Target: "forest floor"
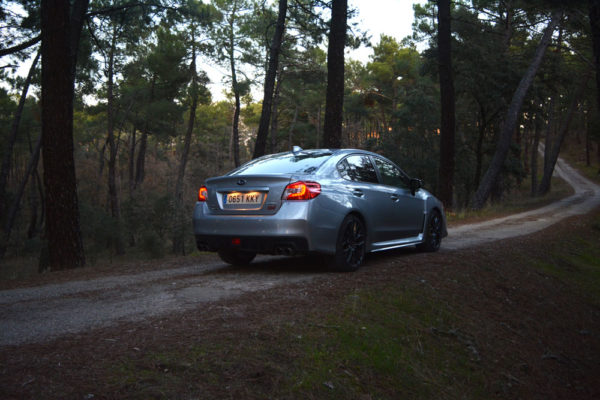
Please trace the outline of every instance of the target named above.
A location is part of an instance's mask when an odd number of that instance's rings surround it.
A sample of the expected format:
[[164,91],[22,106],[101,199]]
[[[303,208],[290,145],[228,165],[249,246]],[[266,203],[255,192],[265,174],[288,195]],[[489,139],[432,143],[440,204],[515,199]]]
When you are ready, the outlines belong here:
[[27,282],[12,283],[19,288],[0,290],[0,398],[191,398],[333,398],[337,399],[414,398],[600,398],[600,382],[600,189],[562,164],[559,169],[573,185],[575,194],[551,205],[515,216],[453,227],[440,252],[426,255],[408,249],[369,256],[366,266],[351,274],[328,273],[322,260],[302,257],[288,258],[264,257],[247,269],[227,267],[210,255],[172,261],[170,265],[136,264],[118,272],[109,268],[83,276],[71,271]]

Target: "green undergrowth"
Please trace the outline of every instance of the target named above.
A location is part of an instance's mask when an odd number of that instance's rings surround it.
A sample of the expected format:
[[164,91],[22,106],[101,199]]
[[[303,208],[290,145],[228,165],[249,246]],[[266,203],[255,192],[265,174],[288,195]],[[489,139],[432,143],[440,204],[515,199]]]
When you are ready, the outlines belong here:
[[358,290],[344,298],[338,312],[330,314],[324,319],[309,316],[302,324],[287,322],[236,338],[197,343],[183,350],[163,350],[146,353],[140,360],[126,359],[112,368],[113,378],[112,386],[139,399],[169,397],[173,394],[203,398],[261,398],[344,399],[369,398],[376,399],[419,398],[426,399],[435,398],[442,393],[449,398],[485,398],[484,378],[478,366],[478,355],[471,339],[454,328],[455,314],[438,303],[426,300],[428,296],[416,288],[391,287]]
[[600,306],[600,216],[596,215],[588,232],[573,236],[564,238],[564,241],[552,249],[550,255],[541,260],[539,259],[533,260],[533,265],[545,273],[560,280],[568,283],[577,288],[578,292],[590,299],[595,304]]
[[477,368],[477,355],[469,340],[452,327],[456,317],[442,305],[427,300],[427,295],[416,289],[401,289],[394,287],[388,287],[381,290],[361,290],[348,297],[340,313],[332,316],[326,323],[314,325],[297,338],[302,352],[297,360],[290,383],[296,398],[334,399],[371,398],[390,399],[403,398],[424,399],[435,398],[442,392],[450,397],[481,398],[484,389],[483,378]]

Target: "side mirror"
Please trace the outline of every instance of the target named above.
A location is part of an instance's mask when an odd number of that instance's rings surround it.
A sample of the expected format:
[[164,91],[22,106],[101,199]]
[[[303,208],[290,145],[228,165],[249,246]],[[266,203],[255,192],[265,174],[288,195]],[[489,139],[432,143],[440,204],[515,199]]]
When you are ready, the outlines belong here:
[[409,187],[413,196],[415,195],[418,190],[422,187],[422,181],[419,179],[415,178],[411,178],[409,183]]

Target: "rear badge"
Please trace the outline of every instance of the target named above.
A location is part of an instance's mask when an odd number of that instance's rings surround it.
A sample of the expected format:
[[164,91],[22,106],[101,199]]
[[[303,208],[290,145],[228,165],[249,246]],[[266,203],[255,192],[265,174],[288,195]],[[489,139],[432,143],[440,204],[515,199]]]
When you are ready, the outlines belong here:
[[246,184],[246,180],[242,179],[241,179],[237,181],[237,184],[240,185],[244,185]]

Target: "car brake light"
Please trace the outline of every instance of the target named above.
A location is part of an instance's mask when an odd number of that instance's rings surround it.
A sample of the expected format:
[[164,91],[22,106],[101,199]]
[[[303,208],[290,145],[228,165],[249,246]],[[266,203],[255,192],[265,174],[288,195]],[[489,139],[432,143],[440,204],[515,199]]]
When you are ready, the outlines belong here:
[[314,198],[318,196],[321,192],[321,187],[319,183],[315,182],[305,182],[299,181],[290,184],[286,186],[283,196],[283,200],[309,200]]
[[208,195],[206,186],[203,186],[199,189],[198,194],[198,201],[203,202],[204,202],[208,199],[207,198]]

